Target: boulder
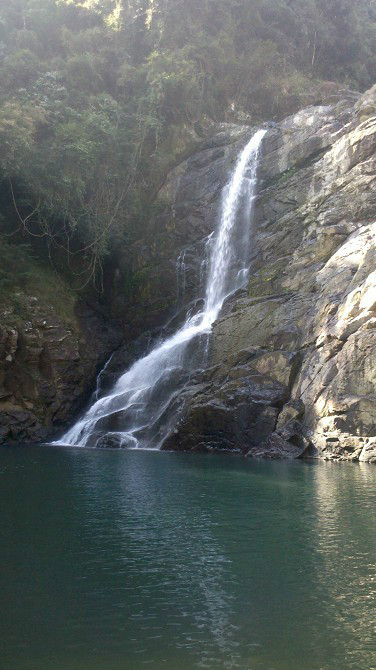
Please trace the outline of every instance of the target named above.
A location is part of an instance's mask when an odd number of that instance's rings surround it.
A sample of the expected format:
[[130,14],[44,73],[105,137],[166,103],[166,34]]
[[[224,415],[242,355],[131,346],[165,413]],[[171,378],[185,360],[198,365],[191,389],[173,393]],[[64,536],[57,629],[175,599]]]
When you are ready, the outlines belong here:
[[298,447],[283,439],[281,436],[276,433],[272,433],[265,441],[260,443],[257,447],[253,448],[245,455],[250,458],[263,459],[294,459],[301,458],[307,447]]

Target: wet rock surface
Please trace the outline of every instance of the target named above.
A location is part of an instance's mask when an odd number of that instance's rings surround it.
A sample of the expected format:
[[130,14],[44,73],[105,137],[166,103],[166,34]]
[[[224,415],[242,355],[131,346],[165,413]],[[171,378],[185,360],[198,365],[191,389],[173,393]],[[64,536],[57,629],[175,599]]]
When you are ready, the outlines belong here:
[[83,304],[77,304],[73,313],[63,317],[54,307],[39,298],[20,294],[17,300],[17,310],[12,307],[1,307],[0,312],[0,444],[43,441],[62,431],[64,426],[73,419],[90,391],[98,369],[120,340],[120,333],[97,312]]
[[134,332],[138,334],[150,328],[164,325],[167,319],[179,314],[179,309],[184,308],[181,318],[185,315],[188,302],[195,310],[195,301],[202,295],[206,274],[205,260],[207,253],[208,238],[217,225],[221,193],[240,151],[256,129],[250,127],[224,123],[213,125],[212,135],[201,143],[194,154],[169,173],[156,198],[156,208],[161,210],[149,223],[142,240],[133,245],[128,255],[124,255],[120,266],[131,270],[131,289],[127,304],[127,316]]
[[303,110],[270,130],[264,141],[263,156],[259,171],[260,191],[255,214],[250,280],[247,288],[228,301],[219,320],[215,325],[209,354],[210,382],[202,385],[209,372],[203,373],[187,390],[178,427],[164,445],[169,449],[228,449],[240,451],[256,458],[299,458],[307,456],[329,459],[376,462],[376,224],[376,91],[375,87],[358,99],[341,101],[334,106],[314,107]]

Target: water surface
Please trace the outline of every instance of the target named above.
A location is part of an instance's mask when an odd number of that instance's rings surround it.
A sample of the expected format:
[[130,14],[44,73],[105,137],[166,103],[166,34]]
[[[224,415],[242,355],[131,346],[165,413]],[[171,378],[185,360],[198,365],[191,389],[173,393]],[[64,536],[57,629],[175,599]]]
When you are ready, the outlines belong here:
[[175,454],[146,451],[111,451],[32,447],[0,450],[0,559],[1,605],[0,670],[13,670],[228,670],[374,670],[375,665],[375,500],[376,468],[368,465],[293,462],[289,463],[250,462],[236,457]]

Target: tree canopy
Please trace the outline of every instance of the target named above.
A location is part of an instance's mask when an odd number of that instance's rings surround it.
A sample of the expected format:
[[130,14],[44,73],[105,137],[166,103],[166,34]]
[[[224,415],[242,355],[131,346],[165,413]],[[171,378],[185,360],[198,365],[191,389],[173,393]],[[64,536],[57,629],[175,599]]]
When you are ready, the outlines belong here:
[[176,129],[185,124],[194,124],[206,117],[216,120],[226,120],[231,109],[243,110],[255,122],[279,116],[281,99],[309,90],[315,81],[330,80],[363,90],[372,84],[376,65],[376,0],[257,0],[14,0],[10,3],[2,0],[0,7],[0,177],[4,214],[12,206],[26,234],[40,236],[72,253],[80,253],[88,262],[88,276],[93,277],[104,256],[115,244],[141,234],[153,185],[172,161],[171,140]]

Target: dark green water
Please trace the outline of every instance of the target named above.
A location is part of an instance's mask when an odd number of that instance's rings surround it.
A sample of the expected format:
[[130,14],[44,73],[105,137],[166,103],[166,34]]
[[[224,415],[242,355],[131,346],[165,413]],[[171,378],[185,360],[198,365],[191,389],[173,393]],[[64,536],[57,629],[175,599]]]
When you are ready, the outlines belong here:
[[255,463],[235,458],[131,451],[126,452],[47,448],[0,449],[0,482],[1,536],[0,554],[1,610],[0,670],[221,670],[371,670],[375,668],[375,511],[376,467],[362,465],[315,463]]

